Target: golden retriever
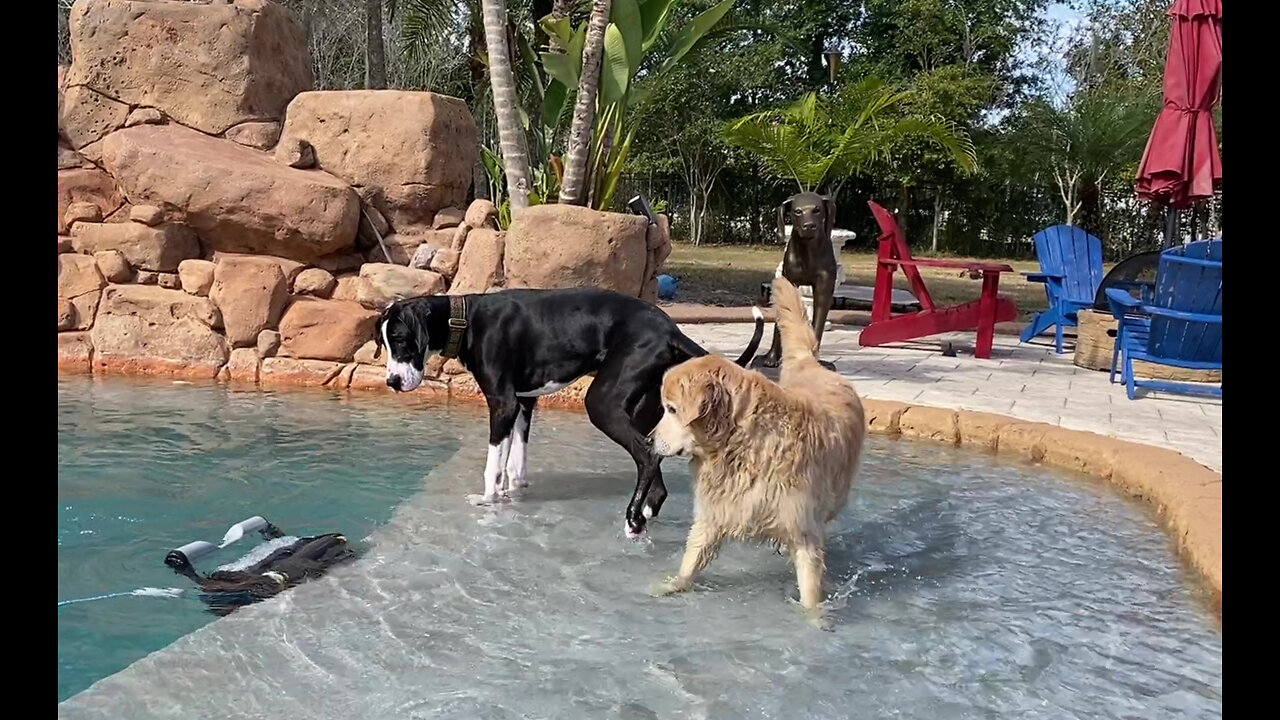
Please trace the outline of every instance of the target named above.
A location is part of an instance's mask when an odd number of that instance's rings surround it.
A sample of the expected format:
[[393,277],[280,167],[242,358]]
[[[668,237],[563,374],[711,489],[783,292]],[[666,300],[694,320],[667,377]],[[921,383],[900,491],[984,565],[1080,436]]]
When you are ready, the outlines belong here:
[[745,370],[714,354],[683,362],[665,372],[661,389],[664,414],[652,433],[655,453],[691,457],[695,498],[694,516],[679,573],[653,591],[664,595],[689,589],[696,574],[710,562],[724,539],[765,540],[787,548],[796,567],[801,605],[818,627],[831,628],[819,606],[825,569],[825,525],[845,507],[858,464],[866,426],[863,404],[853,387],[836,373],[821,367],[816,358],[817,341],[795,286],[781,277],[773,280],[773,295],[782,346],[781,380],[777,385],[757,372]]

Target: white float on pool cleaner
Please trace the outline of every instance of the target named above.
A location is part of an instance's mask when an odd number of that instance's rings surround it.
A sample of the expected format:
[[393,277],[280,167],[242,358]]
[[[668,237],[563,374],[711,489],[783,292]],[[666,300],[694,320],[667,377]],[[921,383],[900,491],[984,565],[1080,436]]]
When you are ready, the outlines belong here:
[[284,536],[281,531],[262,517],[255,515],[231,526],[224,535],[221,543],[217,545],[204,541],[194,541],[169,551],[164,563],[183,575],[184,568],[193,570],[192,565],[196,560],[241,540],[248,532],[259,531],[263,538],[268,540]]

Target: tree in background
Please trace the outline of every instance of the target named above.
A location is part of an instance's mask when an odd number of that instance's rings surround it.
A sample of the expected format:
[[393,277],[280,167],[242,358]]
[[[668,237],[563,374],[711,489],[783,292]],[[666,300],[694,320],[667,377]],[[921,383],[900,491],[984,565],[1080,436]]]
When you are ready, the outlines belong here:
[[[576,132],[570,139],[570,156],[576,161],[578,152],[587,157],[585,175],[571,178],[575,187],[568,191],[573,203],[585,200],[595,209],[611,209],[618,181],[625,168],[638,126],[636,119],[651,96],[650,80],[666,76],[709,41],[734,28],[716,28],[737,0],[721,0],[679,27],[673,34],[668,32],[670,17],[690,3],[679,0],[613,0],[602,36],[602,49],[594,123],[590,134]],[[588,23],[574,27],[568,19],[545,16],[539,24],[567,53],[542,52],[541,67],[549,79],[542,96],[543,124],[549,128],[558,125],[570,104],[570,89],[585,86],[581,74],[588,55]],[[579,94],[573,118],[576,127],[589,99]],[[589,148],[582,144],[589,137]],[[600,17],[593,12],[592,21]]]
[[836,99],[824,99],[814,92],[807,93],[794,103],[780,110],[767,110],[749,115],[729,124],[724,131],[727,142],[757,155],[767,173],[794,182],[799,192],[823,190],[836,197],[843,183],[854,175],[887,160],[887,152],[909,139],[931,143],[951,160],[967,170],[976,169],[976,159],[972,143],[963,129],[943,117],[915,115],[902,111],[911,91],[896,91],[877,78],[866,78],[843,89]]
[[[1069,169],[1082,142],[1075,139],[1069,156],[1063,139],[1093,134],[1101,146],[1117,147],[1103,136],[1128,123],[1098,113],[1149,103],[1149,113],[1157,111],[1167,35],[1167,0],[1075,0],[1084,20],[1073,34],[1054,35],[1045,24],[1046,0],[738,0],[611,0],[610,23],[617,33],[606,32],[585,187],[589,206],[615,209],[635,191],[671,208],[674,234],[703,242],[772,242],[770,210],[797,186],[767,174],[751,155],[724,142],[718,129],[739,118],[792,104],[809,91],[835,99],[865,77],[880,77],[889,87],[912,90],[890,115],[947,118],[972,139],[978,172],[968,173],[931,142],[905,137],[843,183],[837,201],[841,227],[857,231],[864,244],[877,233],[864,201],[871,197],[895,208],[911,242],[940,251],[981,255],[1032,255],[1031,233],[1064,219],[1068,206],[1053,170],[1068,179],[1078,171],[1080,180],[1068,194],[1074,219],[1102,238],[1109,258],[1159,245],[1161,219],[1133,197],[1130,181],[1137,157],[1093,173]],[[435,91],[464,99],[473,112],[482,149],[474,189],[509,211],[481,0],[389,0],[379,8],[383,32],[374,35],[369,0],[277,0],[291,9],[306,32],[317,90],[377,86],[377,37],[383,40],[386,87]],[[527,143],[529,202],[555,202],[581,63],[582,45],[568,46],[585,31],[591,5],[583,0],[506,0],[505,32],[521,131]],[[71,0],[59,0],[59,63],[69,63],[66,19]],[[827,74],[826,53],[838,53],[840,69],[833,83]],[[633,53],[636,23],[626,18],[633,7],[640,11],[640,52]],[[1204,211],[1221,220],[1221,199]],[[610,59],[627,59],[611,73]]]
[[1146,96],[1134,97],[1096,88],[1076,92],[1064,107],[1058,108],[1043,102],[1035,102],[1026,110],[1026,125],[1021,133],[1025,148],[1039,155],[1053,179],[1063,204],[1062,222],[1079,225],[1091,233],[1100,234],[1100,205],[1101,189],[1109,179],[1115,179],[1130,185],[1157,110]]
[[521,108],[516,92],[515,81],[507,39],[507,13],[505,0],[481,0],[488,60],[490,84],[492,91],[494,115],[496,119],[502,159],[506,180],[506,189],[512,215],[529,206],[529,189],[528,152],[521,117]]
[[[383,89],[387,87],[385,48],[384,44],[382,10],[383,0],[365,0],[366,18],[365,86],[369,89]],[[389,0],[389,9],[392,14],[395,10],[395,0]]]
[[572,118],[563,179],[558,202],[575,205],[586,204],[586,179],[588,156],[591,146],[591,135],[595,121],[601,60],[603,55],[606,29],[609,25],[611,6],[610,0],[594,0],[582,51],[581,68]]
[[1054,221],[1075,224],[1107,241],[1105,197],[1132,200],[1132,181],[1159,105],[1168,28],[1165,4],[1149,0],[1131,0],[1127,2],[1090,2],[1085,6],[1089,23],[1078,29],[1069,40],[1064,56],[1069,86],[1061,93],[1048,93],[1022,103],[1007,125],[1004,140],[1020,149],[1033,161],[1020,181],[1049,187],[1059,203]]

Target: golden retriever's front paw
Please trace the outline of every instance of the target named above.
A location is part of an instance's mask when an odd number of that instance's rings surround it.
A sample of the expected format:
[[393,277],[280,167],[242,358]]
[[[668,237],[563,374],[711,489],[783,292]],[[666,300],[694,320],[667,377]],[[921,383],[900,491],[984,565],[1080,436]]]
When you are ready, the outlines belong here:
[[670,577],[664,581],[652,585],[650,589],[650,595],[657,597],[666,596],[685,591],[689,588],[691,583],[678,577]]
[[823,631],[830,632],[834,632],[834,624],[828,615],[820,608],[811,608],[804,611],[809,624],[818,629]]

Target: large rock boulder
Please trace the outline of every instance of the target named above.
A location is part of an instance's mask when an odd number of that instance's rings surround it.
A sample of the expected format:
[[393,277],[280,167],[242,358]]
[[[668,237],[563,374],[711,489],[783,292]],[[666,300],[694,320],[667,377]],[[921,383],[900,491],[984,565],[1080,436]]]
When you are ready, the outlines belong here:
[[265,151],[272,149],[276,145],[281,129],[280,122],[259,122],[253,121],[240,124],[227,130],[222,136],[244,146]]
[[169,374],[213,378],[228,359],[228,346],[222,335],[215,330],[222,325],[219,310],[209,299],[155,286],[111,285],[103,290],[98,316],[91,333],[94,369],[140,374]]
[[292,293],[298,295],[309,295],[323,299],[330,298],[337,284],[333,274],[321,268],[308,268],[299,273],[292,285]]
[[215,135],[244,122],[280,120],[291,97],[312,87],[313,77],[304,30],[286,8],[266,0],[235,0],[229,3],[159,2],[135,2],[127,0],[81,0],[72,7],[69,21],[73,63],[66,77],[68,98],[64,99],[64,117],[71,112],[71,91],[81,85],[125,105],[156,107],[181,124]]
[[142,124],[162,124],[166,122],[166,117],[158,109],[147,107],[139,107],[130,112],[124,124],[125,127],[130,127]]
[[73,148],[81,149],[101,139],[111,132],[124,126],[129,114],[129,106],[85,86],[71,86],[63,92],[59,122],[60,134],[68,141]]
[[367,263],[361,267],[360,280],[357,286],[357,296],[358,302],[368,308],[380,311],[393,301],[407,298],[444,293],[446,280],[439,274],[434,272],[381,263]]
[[190,294],[201,296],[207,296],[212,287],[215,264],[210,261],[198,259],[190,259],[180,263],[178,269],[179,280],[182,289]]
[[132,279],[134,271],[123,254],[116,250],[106,250],[94,253],[94,258],[99,270],[107,282],[116,284],[125,283]]
[[73,202],[69,205],[66,213],[64,216],[64,223],[69,229],[79,222],[87,222],[96,223],[102,221],[102,217],[101,208],[93,202]]
[[93,257],[73,254],[58,255],[59,330],[85,330],[92,327],[99,303],[101,289],[106,283]]
[[307,359],[299,359],[283,357],[272,357],[261,360],[258,381],[262,388],[323,386],[335,380],[345,367],[342,362]]
[[492,201],[478,197],[471,204],[466,211],[464,219],[465,224],[472,228],[483,228],[498,229],[498,212]]
[[359,198],[345,182],[323,172],[295,170],[274,162],[269,155],[175,125],[145,125],[114,132],[103,143],[103,162],[131,203],[160,206],[168,218],[189,224],[214,250],[282,255],[304,261],[352,247],[359,218]]
[[[385,236],[381,245],[375,245],[368,253],[372,261],[379,262],[384,260],[396,265],[408,265],[421,246],[426,245],[434,250],[449,247],[453,230],[438,230],[413,231],[405,233],[395,233]],[[383,255],[382,246],[386,248],[389,258]]]
[[647,220],[640,216],[596,211],[583,207],[558,204],[531,206],[516,215],[505,237],[504,270],[507,288],[529,287],[537,288],[590,287],[615,290],[638,298],[642,288],[648,252],[646,240]]
[[464,220],[464,211],[454,207],[450,206],[437,211],[432,222],[433,229],[440,229],[453,228],[461,225]]
[[356,273],[347,273],[336,276],[336,286],[330,297],[331,299],[342,300],[359,301],[359,289],[364,283],[358,272]]
[[433,253],[428,264],[429,269],[442,275],[447,278],[451,278],[457,274],[461,253],[460,251],[449,248],[442,248]]
[[189,227],[173,224],[164,224],[153,227],[135,223],[96,223],[78,222],[71,229],[73,247],[78,253],[92,254],[109,250],[119,251],[133,268],[157,272],[176,272],[183,260],[196,258],[200,255],[199,241]]
[[448,292],[452,295],[482,293],[503,284],[504,233],[486,229],[477,229],[469,231],[459,261],[458,268]]
[[280,354],[289,357],[350,362],[356,351],[372,338],[379,313],[352,302],[298,297],[290,304],[281,320],[279,330],[281,339]]
[[209,296],[221,312],[226,331],[227,338],[234,347],[246,347],[255,344],[261,330],[276,327],[288,297],[288,280],[275,259],[242,255],[228,255],[219,258],[214,267],[213,283]]
[[263,330],[258,337],[255,350],[257,357],[261,359],[269,357],[274,357],[278,351],[281,343],[281,337],[279,332],[275,330]]
[[58,235],[64,235],[67,231],[66,217],[69,207],[75,202],[89,202],[98,206],[104,218],[117,211],[124,203],[124,199],[114,179],[105,172],[97,168],[76,168],[58,171]]
[[231,257],[254,257],[268,259],[277,263],[285,277],[287,282],[291,285],[296,278],[302,271],[306,269],[307,264],[283,257],[268,255],[248,255],[241,253],[228,253],[216,251],[212,254],[212,260],[216,263],[224,258]]
[[58,148],[58,170],[71,169],[75,169],[84,166],[84,162],[81,156],[61,139],[59,139]]
[[154,226],[159,224],[164,221],[164,213],[162,209],[154,206],[146,205],[135,205],[130,207],[128,214],[130,221],[139,223],[150,226]]
[[64,93],[66,86],[66,79],[69,66],[58,64],[58,107],[59,117],[61,117],[64,103]]
[[59,332],[58,337],[58,371],[85,373],[91,371],[91,366],[93,348],[89,332]]
[[224,369],[227,374],[227,379],[234,383],[254,383],[258,382],[259,366],[259,359],[254,349],[248,348],[236,348],[231,351],[228,362]]
[[450,206],[461,207],[471,185],[477,150],[475,120],[462,100],[429,92],[388,90],[309,91],[298,95],[289,104],[280,141],[281,147],[303,139],[313,147],[317,166],[355,186],[371,190],[375,205],[399,232],[414,226],[430,227],[437,210]]
[[364,257],[358,252],[351,251],[333,254],[316,259],[310,263],[316,267],[335,274],[357,271],[365,262]]

